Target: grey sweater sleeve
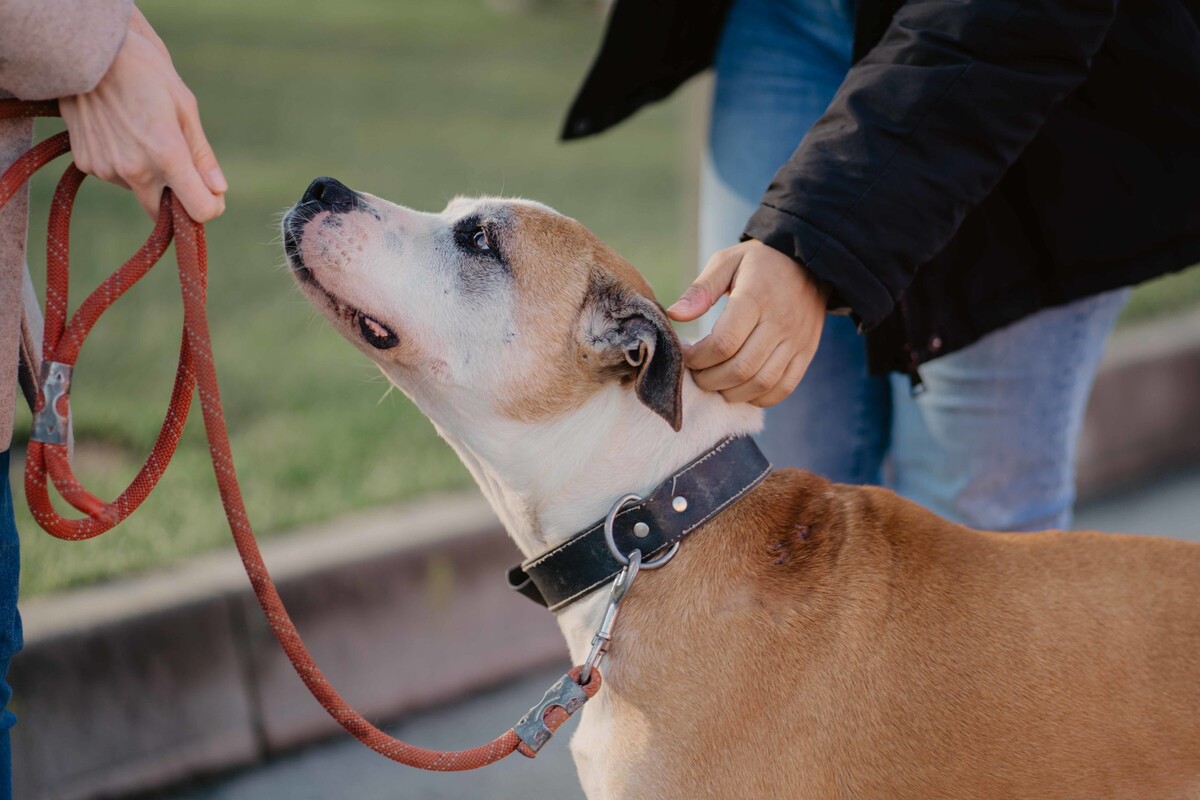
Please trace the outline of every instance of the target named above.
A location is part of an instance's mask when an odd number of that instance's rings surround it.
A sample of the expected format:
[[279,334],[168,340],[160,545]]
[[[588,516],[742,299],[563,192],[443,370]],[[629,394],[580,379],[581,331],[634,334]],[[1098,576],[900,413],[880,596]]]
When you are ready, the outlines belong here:
[[50,99],[86,92],[94,88],[107,71],[124,40],[133,7],[132,0],[0,0],[0,88],[21,99],[32,100]]

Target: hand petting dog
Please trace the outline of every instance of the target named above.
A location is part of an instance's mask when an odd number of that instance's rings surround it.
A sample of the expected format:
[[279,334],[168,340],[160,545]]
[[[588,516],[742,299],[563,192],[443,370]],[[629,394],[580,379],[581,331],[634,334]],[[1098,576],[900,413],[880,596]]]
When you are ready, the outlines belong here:
[[816,353],[824,321],[829,290],[817,282],[803,266],[786,255],[756,240],[749,240],[715,253],[697,279],[667,311],[674,321],[694,321],[710,309],[722,295],[729,293],[729,301],[709,334],[685,349],[685,364],[692,369],[696,383],[705,390],[720,392],[729,402],[746,402],[765,408],[781,402],[796,388]]

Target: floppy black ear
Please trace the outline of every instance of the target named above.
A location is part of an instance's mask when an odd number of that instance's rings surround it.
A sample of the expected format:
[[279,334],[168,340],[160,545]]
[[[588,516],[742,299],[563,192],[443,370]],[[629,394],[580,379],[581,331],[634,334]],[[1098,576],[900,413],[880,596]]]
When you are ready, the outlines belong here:
[[640,401],[664,419],[677,431],[682,427],[682,389],[684,364],[681,344],[664,311],[658,304],[627,287],[609,285],[601,287],[593,287],[587,323],[587,337],[592,347],[606,352],[615,358],[618,354],[628,366],[636,369],[633,378],[635,391]]

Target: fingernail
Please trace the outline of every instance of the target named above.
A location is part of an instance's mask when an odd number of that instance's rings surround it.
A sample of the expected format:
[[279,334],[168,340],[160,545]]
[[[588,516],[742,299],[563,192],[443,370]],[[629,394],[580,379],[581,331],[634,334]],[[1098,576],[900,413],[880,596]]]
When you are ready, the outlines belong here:
[[219,193],[225,193],[228,189],[228,183],[219,166],[215,166],[208,171],[207,175],[210,188]]
[[668,308],[668,311],[686,311],[693,305],[696,292],[694,288],[689,288],[677,301]]

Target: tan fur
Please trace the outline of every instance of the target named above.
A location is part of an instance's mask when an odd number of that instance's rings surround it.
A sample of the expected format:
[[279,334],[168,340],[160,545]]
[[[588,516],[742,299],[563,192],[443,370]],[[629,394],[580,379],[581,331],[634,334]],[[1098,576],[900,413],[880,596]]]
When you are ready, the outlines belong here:
[[834,485],[811,474],[783,469],[687,542],[670,568],[641,576],[625,602],[604,690],[620,723],[645,729],[619,735],[605,757],[639,779],[631,798],[793,797],[802,798],[1196,798],[1200,787],[1200,546],[1162,539],[1090,533],[989,534],[954,525],[884,489]]
[[540,368],[537,374],[514,375],[508,391],[496,400],[503,413],[516,421],[533,422],[551,419],[578,407],[617,371],[632,377],[633,373],[623,361],[603,363],[575,336],[563,337],[563,331],[578,330],[593,275],[598,272],[622,282],[646,298],[654,299],[653,291],[637,270],[574,220],[546,210],[530,206],[514,208],[518,234],[509,255],[518,294],[523,300],[518,310],[520,342]]

